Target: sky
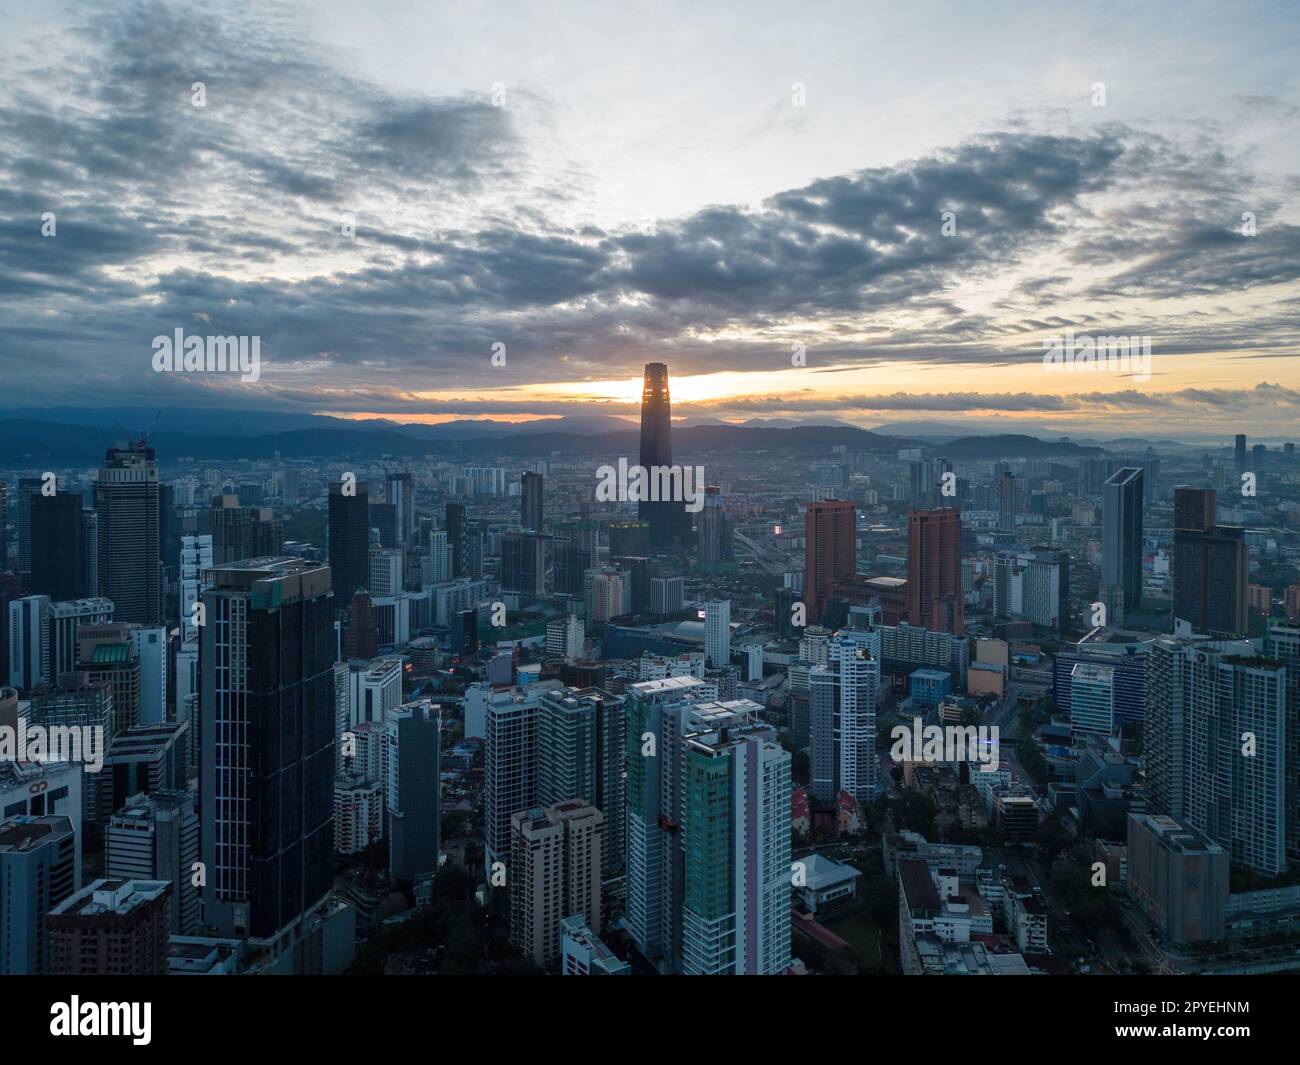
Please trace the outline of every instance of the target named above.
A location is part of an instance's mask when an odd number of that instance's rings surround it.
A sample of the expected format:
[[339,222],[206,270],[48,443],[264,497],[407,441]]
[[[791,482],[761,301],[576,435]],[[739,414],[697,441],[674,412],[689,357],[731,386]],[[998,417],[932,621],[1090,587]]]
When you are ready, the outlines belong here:
[[[0,406],[232,407],[433,422],[472,417],[525,421],[571,414],[634,417],[644,363],[668,363],[677,419],[841,421],[864,426],[929,423],[1063,435],[1288,439],[1300,410],[1300,23],[1293,4],[707,3],[580,3],[46,4],[0,3]],[[260,375],[155,372],[154,337],[184,334],[259,337]],[[1149,372],[1045,368],[1044,350],[1069,332],[1149,343]]]

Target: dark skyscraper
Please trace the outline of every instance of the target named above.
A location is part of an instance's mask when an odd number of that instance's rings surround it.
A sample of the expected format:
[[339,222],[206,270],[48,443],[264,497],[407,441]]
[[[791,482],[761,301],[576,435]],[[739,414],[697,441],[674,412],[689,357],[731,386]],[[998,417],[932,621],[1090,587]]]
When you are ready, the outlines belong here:
[[162,622],[162,597],[160,561],[160,494],[155,451],[139,439],[125,448],[108,448],[104,466],[100,469],[94,490],[95,510],[98,516],[99,572],[100,594],[114,602],[116,620],[152,626]]
[[1237,434],[1235,438],[1234,457],[1237,470],[1241,471],[1245,469],[1247,464],[1247,438],[1245,434]]
[[[650,363],[645,366],[641,410],[640,447],[639,464],[651,473],[655,467],[670,467],[672,463],[671,424],[671,409],[667,365],[660,363]],[[638,504],[638,517],[650,523],[651,545],[656,551],[671,546],[674,542],[684,543],[689,539],[690,519],[683,500],[641,500]]]
[[827,500],[808,503],[805,515],[805,565],[803,597],[806,608],[806,625],[819,625],[829,598],[832,585],[837,579],[856,575],[856,520],[854,503],[843,500]]
[[1174,492],[1173,614],[1175,618],[1190,623],[1195,632],[1223,638],[1242,636],[1248,632],[1248,551],[1242,528],[1216,525],[1216,493],[1215,489],[1180,486]]
[[35,495],[31,501],[30,525],[32,538],[29,594],[45,594],[56,600],[74,599],[90,594],[86,587],[86,561],[84,557],[83,501],[80,495],[61,491],[51,496]]
[[294,925],[326,896],[332,885],[335,726],[333,608],[329,567],[299,559],[278,558],[214,568],[202,596],[209,623],[200,629],[201,687],[199,717],[201,858],[205,865],[204,920],[224,936],[244,936],[269,947],[292,941]]
[[213,498],[209,514],[209,525],[212,537],[213,563],[219,565],[246,559],[279,555],[283,544],[283,523],[273,519],[271,507],[240,506],[239,496],[233,495],[221,495]]
[[523,532],[506,532],[501,539],[501,560],[500,581],[502,592],[512,592],[529,597],[538,597],[544,594],[545,564],[545,537],[539,534]]
[[1124,625],[1126,615],[1139,608],[1142,587],[1143,511],[1145,494],[1142,468],[1126,467],[1117,471],[1103,486],[1103,525],[1100,594],[1107,613],[1106,620],[1109,625]]
[[31,505],[33,498],[39,497],[43,482],[41,478],[22,477],[17,480],[17,544],[18,548],[17,569],[18,574],[27,574],[31,572],[31,527],[30,523]]
[[413,880],[421,874],[437,873],[440,847],[440,708],[425,700],[406,704],[388,712],[385,727],[387,734],[387,804],[389,839],[389,875],[395,880]]
[[961,565],[961,515],[956,507],[932,510],[910,510],[908,518],[907,598],[909,624],[919,627],[961,635],[964,630],[964,614]]
[[542,531],[543,515],[543,500],[544,478],[542,474],[533,472],[525,472],[521,479],[521,525],[524,530],[538,532]]
[[720,491],[717,486],[707,486],[699,521],[698,550],[699,561],[704,567],[715,567],[734,561],[734,537],[732,521],[723,505]]
[[450,560],[450,577],[454,579],[467,575],[466,562],[466,533],[465,508],[463,504],[455,503],[447,503],[445,524]]
[[334,603],[337,609],[343,609],[358,589],[368,587],[369,532],[370,524],[368,483],[361,481],[351,484],[352,494],[344,494],[344,488],[349,486],[349,481],[331,482],[329,489],[328,514],[328,556],[333,579]]
[[1016,483],[1014,475],[1008,470],[1004,470],[999,474],[998,483],[999,532],[1015,533],[1015,517],[1017,512]]
[[394,507],[395,543],[383,546],[411,546],[414,542],[414,533],[416,528],[412,476],[410,471],[403,470],[386,472],[386,503]]

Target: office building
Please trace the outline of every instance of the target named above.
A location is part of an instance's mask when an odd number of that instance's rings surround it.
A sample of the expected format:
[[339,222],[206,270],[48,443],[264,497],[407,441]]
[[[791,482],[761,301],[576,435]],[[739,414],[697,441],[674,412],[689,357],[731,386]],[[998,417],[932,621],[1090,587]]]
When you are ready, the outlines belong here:
[[1178,486],[1174,492],[1174,543],[1172,585],[1174,618],[1188,623],[1194,632],[1221,638],[1234,638],[1247,635],[1249,622],[1248,592],[1249,582],[1249,560],[1244,528],[1217,525],[1216,519],[1216,493],[1215,489]]
[[385,477],[386,503],[394,508],[395,546],[401,549],[415,545],[416,516],[412,473],[408,470],[387,471]]
[[[208,622],[201,632],[202,672],[199,723],[199,811],[204,830],[201,858],[208,873],[203,895],[205,921],[225,936],[249,937],[278,955],[292,946],[296,927],[332,888],[333,794],[335,758],[333,612],[329,566],[297,559],[275,557],[215,568],[203,596]],[[283,645],[296,648],[293,656],[278,653]],[[282,816],[285,808],[296,811],[292,820]]]
[[82,496],[64,491],[48,496],[36,493],[30,500],[30,527],[31,533],[29,594],[45,594],[56,600],[71,600],[98,593],[88,588]]
[[590,803],[604,814],[602,867],[607,877],[621,874],[626,863],[624,765],[626,740],[624,698],[598,689],[563,688],[545,692],[537,703],[537,805],[550,806],[576,797]]
[[910,510],[908,516],[907,602],[909,623],[922,628],[961,635],[964,631],[964,597],[962,587],[961,544],[961,517],[958,508],[942,508],[928,511]]
[[845,500],[824,500],[807,504],[805,511],[805,563],[803,597],[806,608],[806,624],[820,624],[831,595],[833,582],[856,575],[856,517],[853,502]]
[[192,795],[185,791],[155,791],[132,796],[109,821],[105,833],[105,876],[111,879],[171,881],[173,889],[169,899],[169,930],[172,935],[191,934],[200,924],[199,889],[194,883],[194,866],[199,860],[199,822]]
[[573,614],[546,622],[546,653],[561,655],[567,658],[580,658],[583,653],[585,638],[585,628],[582,621]]
[[1115,711],[1115,671],[1109,666],[1081,662],[1074,665],[1071,676],[1072,702],[1070,721],[1071,731],[1076,740],[1091,735],[1106,737],[1116,730]]
[[1106,611],[1106,624],[1124,625],[1126,614],[1139,610],[1141,603],[1142,579],[1144,476],[1142,468],[1124,466],[1107,480],[1102,490],[1102,557],[1100,581],[1100,597]]
[[536,599],[545,595],[545,553],[546,537],[537,533],[512,531],[503,534],[501,538],[501,561],[500,580],[502,592],[516,593],[523,599]]
[[354,772],[343,772],[336,777],[334,788],[334,819],[335,833],[334,850],[341,854],[352,855],[360,853],[373,843],[382,839],[385,810],[384,789],[382,784],[364,773]]
[[1129,893],[1167,941],[1178,944],[1224,939],[1229,895],[1229,853],[1191,825],[1162,814],[1130,813],[1128,817],[1126,884]]
[[521,478],[521,527],[526,531],[541,532],[543,527],[544,476],[540,473],[532,472],[524,472]]
[[14,599],[8,603],[8,680],[19,691],[29,691],[51,682],[51,657],[49,617],[51,604],[49,597],[41,595]]
[[329,484],[328,513],[328,548],[329,570],[332,576],[335,610],[343,610],[358,590],[365,588],[367,583],[370,539],[369,494],[367,482],[342,480]]
[[63,976],[157,976],[166,975],[170,928],[170,898],[174,884],[161,880],[125,880],[105,877],[92,883],[54,907],[48,916],[51,974]]
[[98,517],[99,563],[99,594],[115,603],[116,620],[156,627],[163,622],[160,553],[160,498],[156,453],[142,441],[135,441],[125,448],[109,448],[94,487],[94,509]]
[[731,603],[727,600],[705,602],[705,648],[708,667],[721,670],[730,664],[731,640],[730,613]]
[[1014,534],[1016,527],[1017,501],[1016,484],[1016,478],[1010,470],[1003,469],[998,476],[997,480],[998,496],[998,528],[999,532]]
[[[645,365],[641,406],[640,439],[640,464],[652,477],[656,468],[672,467],[671,414],[668,367],[660,362]],[[657,552],[676,544],[684,544],[689,540],[691,527],[684,499],[652,500],[638,500],[638,518],[650,525],[651,547]]]
[[43,975],[51,972],[48,927],[48,913],[77,891],[77,841],[69,818],[55,815],[37,816],[19,815],[0,822],[0,934],[0,975]]
[[[110,600],[99,598],[84,598],[75,600],[50,602],[48,611],[50,664],[49,674],[52,679],[76,668],[78,658],[78,632],[83,625],[103,625],[113,622],[114,607]],[[129,634],[137,645],[147,645],[143,638],[135,640],[136,633],[158,634],[162,629],[137,629]],[[165,665],[151,661],[151,667],[157,665],[165,671]]]
[[389,843],[389,873],[394,880],[413,881],[420,875],[436,873],[439,867],[440,831],[441,708],[425,700],[405,704],[388,712],[385,724],[387,747],[387,768],[386,797]]
[[701,565],[707,569],[715,569],[734,561],[734,527],[723,503],[719,486],[705,486],[703,507],[700,513],[698,533],[698,557]]
[[279,555],[283,546],[283,522],[274,519],[271,507],[243,506],[239,495],[224,494],[213,498],[209,514],[209,523],[213,564],[221,565],[246,559]]
[[667,615],[679,612],[684,608],[685,583],[683,577],[675,576],[671,577],[652,577],[650,583],[650,610],[652,614]]

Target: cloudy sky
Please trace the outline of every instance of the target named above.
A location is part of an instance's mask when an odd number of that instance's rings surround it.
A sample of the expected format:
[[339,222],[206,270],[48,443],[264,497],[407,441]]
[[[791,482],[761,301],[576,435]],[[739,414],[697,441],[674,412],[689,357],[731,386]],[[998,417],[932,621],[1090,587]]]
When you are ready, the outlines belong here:
[[[432,421],[633,412],[645,361],[669,363],[678,417],[836,419],[863,425],[925,421],[1059,433],[1289,437],[1300,413],[1300,24],[1293,4],[1101,3],[521,3],[67,4],[0,3],[0,377],[5,406],[232,406]],[[260,336],[263,370],[256,384],[227,375],[154,373],[152,339],[174,333]],[[1043,345],[1066,332],[1151,338],[1151,377],[1045,371]]]

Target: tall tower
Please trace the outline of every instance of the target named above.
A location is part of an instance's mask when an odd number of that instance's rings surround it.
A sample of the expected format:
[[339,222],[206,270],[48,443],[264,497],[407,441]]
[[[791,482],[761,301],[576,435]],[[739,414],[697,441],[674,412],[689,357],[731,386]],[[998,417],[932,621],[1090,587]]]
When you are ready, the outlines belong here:
[[1103,527],[1100,590],[1109,625],[1123,625],[1127,614],[1140,607],[1142,582],[1143,513],[1144,494],[1143,471],[1140,467],[1123,467],[1108,479],[1103,487]]
[[328,506],[328,555],[335,596],[334,605],[337,610],[342,610],[359,588],[368,586],[369,543],[369,494],[367,482],[358,481],[350,485],[344,481],[330,483]]
[[385,723],[387,780],[385,789],[389,831],[390,875],[395,880],[414,880],[418,875],[436,873],[439,865],[440,837],[440,748],[441,709],[427,700],[420,700],[388,711]]
[[[640,465],[650,472],[655,467],[672,466],[671,411],[667,365],[660,362],[645,365],[641,406]],[[638,517],[650,524],[651,544],[656,551],[670,546],[675,542],[684,543],[689,537],[690,520],[683,500],[641,500],[638,504]]]
[[49,595],[53,600],[68,600],[98,593],[86,587],[85,538],[82,498],[78,495],[60,491],[51,496],[36,495],[31,498],[30,526],[32,535],[30,559],[31,572],[28,593]]
[[125,448],[109,448],[94,489],[95,510],[98,516],[99,559],[99,593],[114,603],[117,620],[155,626],[162,623],[162,585],[160,563],[160,504],[158,472],[155,451],[139,439]]
[[933,510],[911,510],[908,519],[908,567],[907,590],[909,624],[923,628],[960,635],[965,631],[961,567],[961,512],[954,507]]
[[854,503],[846,500],[826,500],[807,504],[805,516],[805,566],[803,596],[807,608],[806,621],[808,625],[818,625],[829,600],[833,583],[840,578],[854,576],[856,572],[856,521]]
[[402,471],[387,471],[386,476],[386,502],[395,507],[396,517],[395,521],[396,529],[395,544],[400,547],[413,546],[416,527],[412,476],[409,470]]
[[708,666],[713,669],[723,669],[730,665],[730,611],[731,605],[729,600],[718,600],[705,603],[705,644]]
[[216,567],[202,593],[207,623],[200,629],[199,796],[201,854],[208,876],[203,890],[204,920],[225,936],[243,936],[270,947],[290,941],[293,930],[332,888],[333,788],[335,760],[334,619],[329,566],[283,556]]
[[1242,528],[1216,525],[1216,493],[1215,489],[1178,486],[1174,493],[1173,609],[1175,618],[1189,622],[1196,632],[1226,638],[1245,636],[1248,629],[1248,551]]
[[521,526],[526,531],[541,532],[543,523],[543,500],[544,478],[542,474],[534,472],[524,472],[521,479]]

